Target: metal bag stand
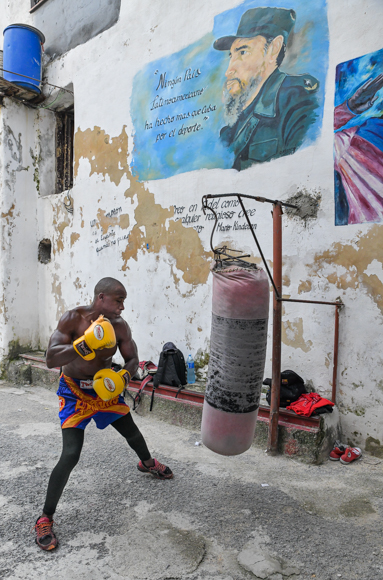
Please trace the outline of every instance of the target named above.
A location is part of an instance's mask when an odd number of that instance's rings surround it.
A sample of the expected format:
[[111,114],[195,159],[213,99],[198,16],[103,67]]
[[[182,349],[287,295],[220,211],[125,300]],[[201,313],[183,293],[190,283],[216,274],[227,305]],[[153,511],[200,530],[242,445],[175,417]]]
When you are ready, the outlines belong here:
[[[298,209],[296,205],[277,200],[237,193],[217,194],[219,195],[206,195],[202,197],[202,209],[205,215],[207,209],[215,215],[215,223],[211,234],[210,243],[211,250],[214,254],[215,259],[240,265],[247,264],[243,259],[251,256],[245,255],[234,257],[227,252],[235,252],[224,246],[214,249],[212,243],[213,237],[218,221],[217,213],[207,204],[209,199],[228,197],[235,197],[239,201],[273,288],[273,322],[272,345],[272,379],[267,449],[268,455],[276,455],[278,451],[278,427],[279,417],[281,362],[282,330],[282,302],[291,302],[330,305],[335,307],[335,322],[333,368],[332,393],[332,402],[336,403],[336,394],[339,336],[339,311],[344,305],[340,298],[333,302],[284,298],[282,296],[282,206]],[[256,236],[243,202],[243,198],[251,199],[263,203],[271,203],[273,207],[273,276],[272,276]]]

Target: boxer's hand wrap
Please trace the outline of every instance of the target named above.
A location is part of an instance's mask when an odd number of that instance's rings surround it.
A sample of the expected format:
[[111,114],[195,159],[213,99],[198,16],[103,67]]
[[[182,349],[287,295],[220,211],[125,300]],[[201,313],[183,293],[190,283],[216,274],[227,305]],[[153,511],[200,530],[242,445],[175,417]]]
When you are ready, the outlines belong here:
[[114,329],[109,320],[100,315],[98,319],[90,325],[83,335],[73,342],[73,346],[77,353],[84,359],[88,361],[95,358],[95,352],[93,351],[108,348],[113,348],[116,344],[116,338]]
[[102,369],[94,375],[93,381],[93,388],[97,394],[102,400],[107,401],[116,397],[122,393],[129,383],[129,372],[123,369],[118,372],[116,372],[111,369]]

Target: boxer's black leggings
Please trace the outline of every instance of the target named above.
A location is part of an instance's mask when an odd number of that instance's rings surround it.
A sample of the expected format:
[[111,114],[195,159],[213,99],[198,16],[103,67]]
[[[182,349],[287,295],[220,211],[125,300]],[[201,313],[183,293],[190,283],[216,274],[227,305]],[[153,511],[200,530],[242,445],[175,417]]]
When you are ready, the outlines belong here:
[[[43,510],[46,515],[52,516],[55,510],[71,472],[78,462],[82,449],[84,438],[84,430],[75,428],[62,429],[63,445],[61,456],[50,477],[45,504]],[[134,422],[130,412],[118,419],[111,424],[126,440],[129,445],[136,453],[143,462],[149,460],[151,456],[143,436]]]

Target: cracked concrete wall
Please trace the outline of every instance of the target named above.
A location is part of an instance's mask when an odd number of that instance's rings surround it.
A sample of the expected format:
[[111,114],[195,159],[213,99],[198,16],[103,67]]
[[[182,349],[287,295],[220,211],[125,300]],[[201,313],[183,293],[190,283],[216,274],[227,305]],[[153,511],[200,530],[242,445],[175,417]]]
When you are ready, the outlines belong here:
[[[133,123],[128,110],[135,75],[146,63],[177,52],[211,32],[215,15],[236,6],[235,0],[212,0],[208,5],[199,0],[187,7],[174,0],[158,3],[141,0],[122,4],[119,21],[112,28],[54,60],[48,61],[45,73],[51,83],[64,87],[73,82],[75,109],[75,179],[71,194],[75,211],[70,215],[63,205],[65,194],[37,196],[31,158],[28,171],[16,174],[17,191],[26,178],[33,203],[34,226],[28,231],[32,246],[45,237],[52,241],[52,262],[37,266],[37,274],[30,278],[39,313],[31,317],[38,327],[38,338],[44,346],[63,311],[90,300],[95,283],[103,276],[114,276],[124,283],[128,292],[125,314],[139,348],[140,358],[156,360],[163,343],[172,339],[185,354],[209,351],[211,306],[210,237],[213,222],[201,212],[201,196],[207,193],[219,194],[234,191],[300,203],[300,213],[286,211],[283,217],[283,290],[285,297],[332,301],[340,297],[345,304],[340,316],[338,400],[345,439],[354,444],[367,444],[379,452],[383,449],[382,413],[383,395],[380,344],[383,320],[383,261],[380,223],[334,227],[333,154],[333,111],[336,64],[382,48],[378,23],[383,15],[381,0],[362,2],[355,0],[328,0],[330,48],[323,130],[314,144],[292,155],[241,171],[212,169],[195,171],[165,179],[141,183],[131,172],[131,159],[134,141]],[[330,397],[333,357],[334,307],[284,302],[283,324],[282,369],[293,368],[320,394]],[[270,205],[247,202],[267,262],[272,268],[272,222]],[[234,222],[224,219],[213,240],[214,246],[223,243],[252,255],[251,260],[261,263],[249,231],[226,227]],[[37,125],[45,140],[49,139],[49,120],[30,112],[21,136],[27,152],[36,142]],[[27,314],[32,307],[25,303],[19,311],[13,311],[12,322],[21,331],[20,312]],[[11,127],[19,125],[22,105],[13,105]],[[29,272],[31,268],[20,247],[11,250]],[[2,207],[5,214],[19,201],[15,192]],[[269,337],[266,376],[271,374],[271,342]],[[16,284],[2,290],[9,302]],[[43,147],[44,172],[49,170],[47,155]],[[12,211],[21,225],[20,206]],[[228,211],[219,200],[218,211]],[[37,246],[26,250],[37,255]],[[33,15],[29,15],[29,24],[34,24]]]

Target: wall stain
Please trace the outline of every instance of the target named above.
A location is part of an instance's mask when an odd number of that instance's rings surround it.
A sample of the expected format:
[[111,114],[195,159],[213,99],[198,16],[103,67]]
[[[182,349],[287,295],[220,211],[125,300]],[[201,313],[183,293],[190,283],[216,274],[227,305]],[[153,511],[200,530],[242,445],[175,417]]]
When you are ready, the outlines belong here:
[[15,218],[16,217],[20,216],[20,212],[15,214],[15,203],[13,203],[8,211],[4,213],[1,213],[1,217],[5,221],[2,231],[1,246],[3,251],[6,251],[12,244],[12,239],[13,231],[16,227]]
[[296,219],[303,220],[305,228],[311,220],[316,220],[318,215],[319,208],[321,200],[321,194],[316,191],[309,191],[305,188],[299,189],[292,195],[286,199],[286,202],[297,206],[297,209],[289,207],[284,207],[284,211],[287,216]]
[[303,337],[303,319],[299,318],[296,322],[283,321],[282,326],[282,342],[286,345],[296,349],[300,348],[304,352],[308,353],[311,349],[313,344],[311,340],[305,341]]
[[[182,277],[185,282],[194,285],[206,283],[209,273],[212,254],[205,251],[198,234],[192,227],[184,227],[181,220],[174,221],[174,210],[169,199],[169,208],[165,208],[155,202],[154,194],[149,191],[144,183],[140,183],[136,177],[132,176],[128,163],[128,140],[124,125],[120,136],[111,139],[104,131],[97,127],[83,131],[77,130],[75,138],[75,171],[77,175],[80,158],[87,158],[91,166],[90,175],[97,173],[104,176],[109,175],[110,180],[118,185],[124,176],[130,180],[129,188],[125,191],[125,198],[133,200],[137,195],[137,204],[134,215],[135,223],[130,231],[128,241],[122,253],[123,264],[122,271],[129,270],[128,262],[132,259],[137,260],[139,251],[157,254],[164,248],[175,260],[175,267],[183,272]],[[127,214],[106,219],[104,211],[98,210],[98,219],[105,234],[110,225],[120,225],[122,229],[130,228],[130,220]],[[175,284],[177,285],[176,276],[174,275]]]
[[372,455],[381,458],[383,458],[383,446],[379,440],[369,436],[366,440],[365,446],[365,450]]
[[5,122],[3,125],[3,140],[4,148],[9,154],[6,158],[10,160],[5,164],[4,171],[4,176],[3,180],[6,187],[13,193],[14,193],[16,185],[17,173],[23,171],[28,171],[29,167],[24,167],[22,164],[22,150],[21,133],[16,137],[11,128]]
[[83,131],[79,129],[76,131],[74,145],[75,154],[74,169],[74,175],[78,175],[79,162],[81,158],[86,158],[89,162],[91,166],[91,170],[89,176],[93,174],[99,174],[104,176],[104,181],[107,174],[113,183],[119,185],[122,178],[130,173],[128,162],[128,137],[126,133],[126,126],[124,125],[121,133],[118,137],[111,138],[99,127],[90,128]]
[[39,167],[41,163],[42,159],[41,149],[40,144],[40,134],[37,134],[37,140],[38,138],[39,149],[38,153],[35,154],[32,149],[31,147],[30,150],[30,155],[32,159],[32,163],[34,168],[33,177],[33,181],[35,182],[38,195],[40,195],[40,182]]
[[[365,271],[374,259],[383,264],[382,225],[373,225],[366,234],[360,235],[353,244],[334,243],[329,249],[321,253],[316,254],[312,264],[308,265],[310,276],[323,276],[323,270],[326,265],[334,270],[325,276],[329,282],[342,290],[351,289],[356,290],[362,286],[364,288],[383,314],[383,282],[374,274],[366,274]],[[310,284],[309,279],[301,284]],[[339,268],[345,269],[339,274]]]

